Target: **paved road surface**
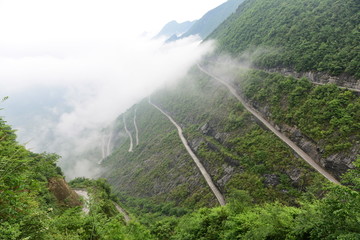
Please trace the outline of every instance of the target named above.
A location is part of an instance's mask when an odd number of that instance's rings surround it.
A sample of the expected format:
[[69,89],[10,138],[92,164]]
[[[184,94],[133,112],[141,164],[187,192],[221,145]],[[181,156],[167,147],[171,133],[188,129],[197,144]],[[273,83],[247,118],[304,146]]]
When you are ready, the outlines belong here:
[[110,151],[111,147],[111,142],[113,133],[113,129],[111,126],[109,138],[107,144],[106,153],[106,157],[108,157],[111,153],[111,149]]
[[223,196],[213,182],[210,176],[200,161],[194,153],[188,144],[184,136],[183,135],[181,127],[173,120],[174,119],[156,105],[151,102],[150,97],[148,102],[152,105],[168,118],[176,127],[178,131],[179,136],[183,144],[190,155],[196,164],[198,168],[204,177],[207,183],[216,197],[221,206],[225,205],[225,201]]
[[82,210],[85,214],[88,214],[90,210],[89,207],[89,195],[87,191],[85,190],[74,190],[78,195],[84,199],[84,202]]
[[140,145],[139,144],[139,134],[137,125],[136,120],[137,109],[135,109],[134,118],[134,123],[136,134],[136,146]]
[[130,138],[130,146],[128,152],[133,152],[133,140],[132,136],[130,132],[127,128],[126,121],[125,122],[125,117],[123,116],[124,127],[126,132]]
[[[76,189],[78,190],[74,190],[78,195],[84,199],[84,204],[82,210],[85,214],[88,214],[90,210],[89,208],[89,204],[90,204],[88,191],[83,189]],[[131,219],[124,209],[120,207],[117,203],[113,202],[114,206],[116,207],[117,211],[123,215],[126,223],[128,223]]]
[[[337,85],[337,87],[341,88],[342,89],[349,90],[351,91],[360,93],[360,90],[358,89],[345,87]],[[317,85],[325,85],[330,83],[322,83],[314,82],[310,81],[314,84]]]
[[233,95],[237,98],[248,111],[260,121],[271,131],[291,148],[302,158],[316,170],[320,173],[326,178],[330,181],[336,184],[340,184],[333,176],[317,164],[314,160],[287,137],[277,130],[267,121],[262,117],[260,113],[259,113],[248,105],[244,100],[237,92],[234,87],[227,82],[216,76],[215,76],[206,70],[201,66],[198,63],[198,68],[203,72],[221,83],[227,87],[231,93]]
[[117,203],[113,202],[114,204],[114,205],[118,211],[119,212],[123,215],[126,223],[128,223],[131,219],[130,217],[124,209],[120,207]]

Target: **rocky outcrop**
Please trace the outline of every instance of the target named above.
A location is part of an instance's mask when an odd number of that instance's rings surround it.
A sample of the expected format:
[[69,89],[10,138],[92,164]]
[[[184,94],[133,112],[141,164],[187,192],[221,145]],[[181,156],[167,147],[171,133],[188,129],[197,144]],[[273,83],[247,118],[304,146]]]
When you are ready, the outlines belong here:
[[262,177],[264,177],[264,184],[272,186],[278,186],[276,185],[280,184],[280,179],[278,175],[272,174],[266,174]]
[[217,181],[217,185],[221,187],[222,188],[224,188],[226,184],[231,178],[233,175],[235,170],[234,167],[230,166],[226,165],[228,164],[223,164],[222,167],[224,171],[224,175]]
[[[321,166],[328,171],[334,175],[337,179],[349,169],[354,168],[352,163],[357,157],[360,152],[360,144],[355,144],[349,151],[328,155],[323,154],[325,151],[322,146],[321,142],[317,142],[310,138],[304,134],[295,126],[290,126],[286,124],[275,124],[271,119],[271,113],[268,106],[262,106],[255,102],[251,102],[252,107],[256,109],[278,130],[284,134],[289,138],[312,158]],[[291,176],[287,173],[291,177]]]
[[68,185],[65,180],[61,177],[53,177],[55,178],[50,178],[48,181],[48,188],[50,192],[52,192],[55,197],[60,205],[64,205],[70,207],[81,206],[82,204],[79,197]]
[[320,72],[311,72],[313,71],[305,72],[297,72],[291,69],[287,68],[272,68],[270,69],[266,69],[266,71],[271,72],[277,72],[287,76],[292,76],[296,78],[300,78],[305,77],[312,81],[313,83],[324,84],[332,83],[337,85],[341,87],[356,89],[360,91],[360,79],[356,79],[355,77],[345,74],[342,74],[338,76],[332,76],[326,73]]

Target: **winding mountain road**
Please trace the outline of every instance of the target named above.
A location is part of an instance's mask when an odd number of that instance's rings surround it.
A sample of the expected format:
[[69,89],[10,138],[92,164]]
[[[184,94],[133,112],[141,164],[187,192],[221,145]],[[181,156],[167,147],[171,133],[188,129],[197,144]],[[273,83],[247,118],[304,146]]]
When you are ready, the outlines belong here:
[[[90,199],[88,191],[85,189],[76,189],[74,190],[78,195],[84,199],[84,204],[82,210],[85,214],[89,214],[90,210]],[[118,212],[122,214],[126,223],[128,223],[131,219],[130,217],[124,209],[120,207],[117,203],[113,202],[114,205]]]
[[[306,77],[312,84],[317,85],[321,85],[334,84],[338,87],[342,89],[347,90],[358,93],[360,93],[360,86],[357,88],[353,88],[340,85],[335,82],[330,82],[330,81],[326,83],[315,82],[314,80],[309,77]],[[270,70],[262,68],[250,68],[248,65],[247,68],[251,69],[255,69],[264,71],[270,73],[279,73],[283,75],[284,76],[291,76],[297,79],[301,78],[299,77],[294,75],[296,74],[285,74],[281,72],[274,70]],[[237,65],[240,63],[236,64],[230,62],[222,63],[218,61],[211,61],[207,60],[206,62],[208,62],[212,64],[219,65],[227,66],[227,68],[230,64],[233,67],[238,67]]]
[[74,190],[76,194],[84,199],[84,202],[82,210],[85,214],[88,214],[90,212],[89,203],[89,195],[87,191],[82,189],[76,189],[78,190]]
[[261,114],[254,109],[249,106],[245,101],[237,92],[233,86],[227,82],[209,72],[200,65],[198,64],[198,68],[204,73],[221,83],[228,88],[232,95],[236,97],[246,109],[248,111],[255,117],[260,121],[271,131],[279,138],[291,148],[297,154],[317,171],[330,181],[336,184],[340,184],[331,174],[326,171],[321,167],[306,153],[287,137],[283,134],[274,128],[268,121],[263,118]]
[[[352,88],[344,87],[336,84],[338,88],[339,88],[355,92],[360,93],[360,89]],[[310,81],[315,85],[325,85],[330,83],[321,83]]]
[[106,157],[110,155],[111,153],[111,149],[110,151],[111,147],[111,142],[113,133],[113,129],[111,127],[110,131],[109,140],[108,138],[107,146],[106,151],[107,149],[106,153]]
[[134,125],[136,133],[136,146],[140,145],[139,144],[139,133],[137,125],[136,120],[137,109],[135,109],[134,118],[133,122],[134,120]]
[[223,196],[213,182],[210,176],[200,161],[194,153],[190,147],[188,143],[183,134],[182,128],[175,122],[171,116],[170,116],[158,106],[152,103],[150,97],[149,98],[149,103],[157,109],[170,120],[177,129],[178,130],[178,134],[181,140],[187,151],[190,155],[194,161],[204,178],[210,188],[216,197],[218,201],[221,206],[225,205],[225,200]]
[[113,202],[113,203],[116,208],[118,212],[122,214],[126,223],[130,222],[131,218],[130,217],[124,209],[120,207],[117,203]]
[[130,132],[127,128],[126,122],[125,120],[125,116],[123,116],[123,120],[124,126],[126,132],[130,138],[130,146],[128,152],[133,152],[133,140],[132,136]]
[[[103,135],[102,140],[102,158],[103,159],[99,160],[98,164],[101,164],[105,158],[109,156],[111,153],[111,142],[113,133],[113,129],[111,127],[110,134],[106,136],[107,135]],[[107,141],[107,143],[105,143],[105,139],[107,136],[109,137]]]
[[104,159],[106,156],[105,141],[105,135],[103,135],[102,138],[102,148],[101,146],[102,152],[102,158],[100,161],[99,164],[103,161],[101,160]]

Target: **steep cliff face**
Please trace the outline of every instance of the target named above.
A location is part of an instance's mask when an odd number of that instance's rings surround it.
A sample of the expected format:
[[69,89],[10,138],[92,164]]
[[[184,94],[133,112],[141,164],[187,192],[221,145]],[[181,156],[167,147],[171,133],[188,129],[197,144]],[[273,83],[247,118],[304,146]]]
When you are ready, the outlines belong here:
[[233,81],[237,88],[248,101],[251,106],[258,111],[279,130],[285,134],[322,166],[339,179],[348,169],[353,168],[352,162],[357,159],[360,152],[360,148],[359,141],[360,137],[358,124],[360,120],[360,114],[358,108],[360,101],[359,95],[357,92],[341,89],[334,85],[321,85],[311,84],[310,80],[305,78],[299,79],[282,75],[275,73],[268,73],[258,70],[248,74],[244,74]]
[[[176,84],[164,88],[151,96],[151,101],[168,113],[182,128],[187,141],[210,175],[215,184],[228,199],[236,190],[247,190],[259,202],[278,201],[293,203],[311,184],[316,182],[320,185],[327,181],[300,159],[283,143],[274,135],[259,125],[237,100],[220,84],[195,68],[183,79]],[[136,107],[136,120],[139,133],[139,145],[133,148],[133,152],[129,152],[130,138],[124,134],[123,116],[119,117],[115,125],[114,137],[119,139],[115,141],[113,153],[101,163],[104,169],[103,176],[107,178],[117,191],[129,196],[154,199],[158,202],[170,201],[180,206],[191,207],[211,206],[216,204],[216,200],[180,140],[176,129],[164,115],[148,103],[146,99],[123,114],[130,132],[135,136],[134,117]]]
[[354,168],[353,162],[355,161],[360,153],[360,145],[355,143],[350,149],[332,154],[328,155],[324,154],[325,152],[324,147],[321,140],[319,141],[314,140],[303,133],[301,131],[298,127],[289,125],[285,123],[277,122],[272,121],[270,108],[268,105],[262,106],[256,102],[249,103],[256,109],[264,115],[277,129],[283,133],[299,146],[303,150],[317,162],[322,167],[330,172],[339,179],[341,179],[341,176],[348,170]]
[[297,72],[292,69],[288,68],[269,68],[271,69],[266,69],[266,71],[273,72],[277,72],[282,74],[285,76],[291,76],[297,78],[303,78],[303,77],[308,79],[315,84],[334,84],[340,87],[348,88],[351,89],[356,92],[360,92],[360,78],[357,78],[353,76],[351,76],[347,74],[341,74],[338,76],[333,76],[327,73],[310,71],[304,72]]

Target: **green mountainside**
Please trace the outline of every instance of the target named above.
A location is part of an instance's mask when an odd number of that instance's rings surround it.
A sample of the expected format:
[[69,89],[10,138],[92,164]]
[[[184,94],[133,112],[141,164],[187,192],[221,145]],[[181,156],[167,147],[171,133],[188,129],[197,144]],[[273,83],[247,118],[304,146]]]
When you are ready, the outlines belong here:
[[103,161],[104,170],[103,177],[107,178],[125,205],[145,223],[158,239],[355,239],[359,237],[360,229],[356,224],[360,211],[358,203],[359,194],[357,186],[359,180],[357,159],[360,152],[360,129],[359,94],[332,85],[316,86],[309,79],[291,77],[259,70],[245,70],[232,62],[223,61],[220,56],[225,53],[242,60],[251,60],[252,64],[263,69],[284,68],[299,72],[316,71],[342,76],[343,83],[358,78],[359,4],[355,1],[276,1],[254,0],[244,2],[233,15],[216,29],[209,37],[218,41],[216,54],[203,62],[204,66],[216,75],[227,80],[246,101],[278,129],[312,157],[316,162],[349,187],[329,185],[328,181],[308,165],[287,146],[255,119],[229,92],[223,85],[194,67],[184,79],[152,94],[151,101],[172,117],[182,128],[187,141],[208,172],[228,203],[225,207],[213,207],[219,204],[181,142],[176,129],[169,119],[145,99],[118,118],[115,135],[125,136],[123,121],[124,116],[131,131],[135,135],[134,119],[135,109],[140,142],[132,152],[128,151],[130,143],[128,136],[114,146],[113,153]]
[[[272,0],[246,0],[236,11],[210,35],[209,39],[216,39],[218,43],[217,51],[192,68],[185,77],[158,90],[120,115],[110,126],[104,126],[103,158],[99,163],[102,178],[95,180],[78,178],[67,184],[56,162],[59,157],[53,154],[35,154],[17,143],[15,132],[0,118],[0,239],[106,239],[213,240],[256,239],[360,239],[360,93],[333,84],[315,85],[313,79],[285,76],[280,69],[298,72],[319,72],[339,76],[345,84],[350,78],[355,88],[359,73],[359,2],[355,0]],[[307,163],[251,112],[249,108],[258,113],[278,131],[285,135],[312,158],[322,168],[338,180],[341,184],[332,183]],[[182,142],[177,129],[166,115],[167,113],[181,128],[186,141],[226,201],[226,206],[220,206],[213,192]],[[86,191],[91,200],[81,199],[72,189]],[[131,220],[127,221],[116,202],[130,212]],[[89,214],[83,213],[82,207],[89,205]],[[231,60],[223,54],[230,54],[236,60]],[[93,147],[94,152],[102,149]],[[252,69],[243,65],[257,67]]]
[[62,240],[67,239],[71,240],[82,239],[152,239],[149,231],[135,220],[126,224],[123,217],[116,209],[113,201],[118,199],[112,195],[109,186],[104,179],[95,180],[75,179],[72,184],[75,188],[87,189],[91,197],[88,215],[84,214],[81,210],[82,203],[79,197],[64,180],[60,168],[55,165],[59,156],[52,154],[36,154],[29,151],[15,141],[16,136],[13,130],[8,126],[4,120],[0,119],[0,239],[7,240],[23,239],[36,240]]
[[[233,190],[240,189],[249,191],[258,202],[276,201],[293,202],[309,186],[315,181],[322,184],[324,180],[301,160],[294,156],[290,149],[270,133],[257,124],[238,102],[228,94],[226,89],[197,69],[193,69],[185,79],[176,86],[172,86],[152,95],[152,101],[163,108],[167,112],[182,126],[186,139],[225,196],[230,196]],[[124,134],[123,117],[118,118],[114,134],[125,136],[126,141],[115,143],[117,147],[109,157],[102,162],[106,166],[105,176],[117,191],[123,192],[134,197],[149,197],[159,202],[163,201],[172,202],[176,205],[184,207],[191,207],[212,206],[216,204],[216,200],[205,183],[202,176],[182,144],[174,126],[161,112],[144,100],[125,113],[128,128],[134,133],[133,117],[136,107],[140,143],[133,152],[129,152],[129,138]]]
[[[116,147],[111,155],[103,161],[104,174],[128,210],[137,215],[158,239],[287,239],[317,239],[326,237],[331,235],[345,239],[356,239],[360,233],[360,229],[353,219],[360,214],[359,193],[356,186],[359,180],[358,170],[352,170],[342,180],[355,187],[329,186],[327,180],[300,159],[282,142],[253,118],[235,98],[228,94],[226,88],[194,67],[184,79],[151,95],[151,101],[168,113],[182,127],[187,140],[224,196],[228,204],[224,207],[215,207],[218,203],[203,179],[195,165],[182,145],[174,125],[159,111],[145,99],[129,110],[117,119],[113,136],[122,136],[122,141],[117,140]],[[314,87],[309,80],[303,79],[299,81],[293,78],[262,72],[242,72],[237,72],[238,80],[247,82],[245,95],[258,84],[265,84],[275,108],[278,100],[289,98],[290,106],[280,106],[285,109],[300,104],[298,108],[305,112],[310,110],[305,107],[314,101],[314,94],[331,89],[332,94],[325,95],[324,102],[333,102],[343,99],[340,109],[354,118],[328,133],[332,137],[339,135],[338,141],[357,141],[358,135],[359,112],[350,112],[352,107],[356,107],[360,98],[350,92],[340,89],[333,85]],[[136,110],[136,124],[139,131],[139,145],[134,147],[133,152],[129,152],[130,142],[124,131],[123,118],[124,116],[129,130],[135,137],[135,108]],[[332,120],[338,113],[332,109],[327,109],[325,104],[324,112],[320,111],[313,118],[305,117],[310,126],[325,114]],[[347,152],[342,147],[333,149],[333,139],[329,138],[330,151]],[[333,218],[334,211],[345,211],[343,215]],[[351,129],[345,135],[341,135],[340,129]],[[250,82],[259,74],[258,82]],[[283,112],[279,110],[279,120],[283,117]],[[267,101],[263,93],[260,98]],[[352,210],[346,211],[345,206]]]
[[297,71],[315,71],[326,72],[332,75],[339,75],[345,73],[360,78],[360,2],[356,0],[275,0],[271,1],[261,0],[248,0],[243,3],[236,12],[212,33],[208,38],[214,38],[218,40],[218,49],[229,53],[234,56],[251,53],[254,57],[253,61],[256,66],[265,68],[284,67],[291,68]]

